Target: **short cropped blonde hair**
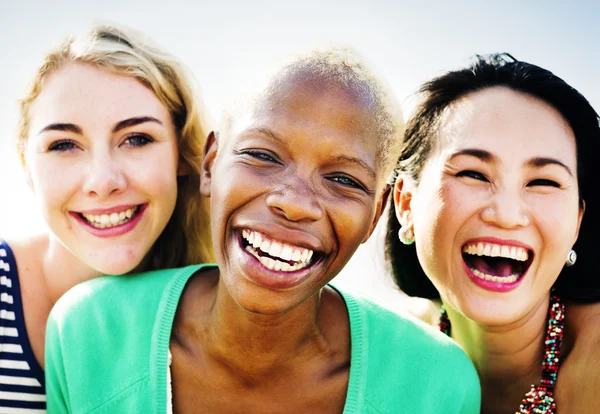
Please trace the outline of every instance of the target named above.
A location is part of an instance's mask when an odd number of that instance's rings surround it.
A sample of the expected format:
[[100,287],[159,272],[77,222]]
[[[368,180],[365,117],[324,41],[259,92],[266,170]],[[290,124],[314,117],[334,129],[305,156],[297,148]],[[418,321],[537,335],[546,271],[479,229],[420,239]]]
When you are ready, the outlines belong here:
[[30,109],[41,92],[48,77],[70,62],[77,62],[97,66],[120,75],[131,76],[152,91],[170,113],[176,129],[181,160],[189,166],[189,175],[178,178],[178,196],[174,213],[148,255],[144,270],[151,270],[182,266],[190,264],[212,262],[214,258],[211,244],[208,203],[199,194],[199,185],[203,148],[207,135],[206,114],[194,82],[186,67],[177,59],[159,48],[143,34],[133,29],[112,24],[102,24],[94,27],[86,34],[80,37],[71,37],[44,57],[24,98],[20,100],[20,113],[17,137],[17,146],[22,163],[26,163],[24,153],[29,135]]

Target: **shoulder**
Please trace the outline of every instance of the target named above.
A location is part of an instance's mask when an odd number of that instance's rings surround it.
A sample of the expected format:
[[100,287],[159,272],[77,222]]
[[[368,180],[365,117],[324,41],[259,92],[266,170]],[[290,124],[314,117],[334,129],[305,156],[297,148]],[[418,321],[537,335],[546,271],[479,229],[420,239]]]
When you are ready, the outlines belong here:
[[359,327],[362,341],[367,347],[366,357],[368,361],[367,382],[367,401],[380,407],[381,412],[393,412],[395,403],[419,413],[437,412],[443,408],[444,412],[453,413],[475,413],[479,411],[479,380],[473,365],[468,357],[456,343],[436,329],[407,314],[396,313],[369,299],[353,294],[343,293],[346,300],[351,318],[360,319],[361,324],[353,323]]
[[[101,406],[119,396],[119,401],[130,393],[151,392],[150,385],[157,361],[160,357],[156,351],[158,336],[163,334],[163,328],[171,329],[165,316],[175,310],[180,293],[190,276],[205,267],[200,265],[183,268],[163,270],[132,275],[108,276],[91,280],[76,286],[64,295],[53,308],[47,325],[46,344],[46,377],[48,387],[68,401],[68,405],[73,411],[86,412]],[[160,343],[168,347],[168,338],[160,337]]]

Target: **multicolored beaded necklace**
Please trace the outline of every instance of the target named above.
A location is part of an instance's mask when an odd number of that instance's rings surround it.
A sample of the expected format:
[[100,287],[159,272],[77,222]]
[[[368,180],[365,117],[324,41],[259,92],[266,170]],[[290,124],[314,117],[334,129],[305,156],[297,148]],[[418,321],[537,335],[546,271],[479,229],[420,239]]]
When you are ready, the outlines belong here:
[[[545,340],[545,351],[542,366],[541,379],[539,385],[532,384],[531,389],[525,396],[520,406],[519,410],[514,414],[555,414],[556,406],[554,399],[554,387],[556,382],[560,361],[560,357],[564,328],[565,306],[561,299],[555,295],[551,295],[547,332]],[[444,333],[449,336],[451,331],[451,324],[446,311],[443,307],[442,309],[439,324],[439,329]]]

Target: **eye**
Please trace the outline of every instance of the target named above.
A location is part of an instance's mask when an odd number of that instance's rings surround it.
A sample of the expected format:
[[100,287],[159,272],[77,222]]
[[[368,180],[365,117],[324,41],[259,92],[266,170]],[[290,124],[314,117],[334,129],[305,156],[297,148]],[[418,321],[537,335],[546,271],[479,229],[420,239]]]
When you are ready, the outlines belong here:
[[76,143],[70,140],[59,140],[54,142],[52,142],[49,146],[47,151],[66,152],[72,150],[76,148]]
[[128,136],[127,136],[125,141],[123,142],[126,144],[135,147],[141,147],[153,142],[154,142],[154,139],[153,139],[149,136],[145,134],[132,134]]
[[560,188],[560,184],[552,180],[546,179],[537,179],[530,182],[529,182],[527,186],[549,186],[553,187]]
[[465,170],[456,174],[457,177],[466,177],[481,181],[485,181],[486,182],[488,181],[486,177],[481,173],[471,170]]
[[258,160],[271,163],[276,163],[280,164],[281,163],[277,157],[277,156],[273,154],[262,150],[248,149],[237,152],[243,155],[247,155]]
[[362,185],[356,180],[349,177],[345,175],[334,175],[336,176],[332,176],[328,177],[329,180],[342,185],[348,187],[364,190],[366,188]]

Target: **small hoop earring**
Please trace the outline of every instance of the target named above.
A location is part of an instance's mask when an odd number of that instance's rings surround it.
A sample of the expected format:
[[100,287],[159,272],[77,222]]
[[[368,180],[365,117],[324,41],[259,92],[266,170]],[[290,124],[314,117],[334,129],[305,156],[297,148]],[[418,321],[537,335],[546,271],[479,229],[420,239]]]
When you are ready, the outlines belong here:
[[415,239],[414,236],[414,232],[409,227],[405,226],[406,227],[401,227],[398,232],[398,237],[401,242],[406,245],[410,245],[414,243]]
[[570,250],[567,256],[566,262],[565,263],[567,267],[570,267],[574,265],[577,259],[577,255],[575,251],[576,250]]

